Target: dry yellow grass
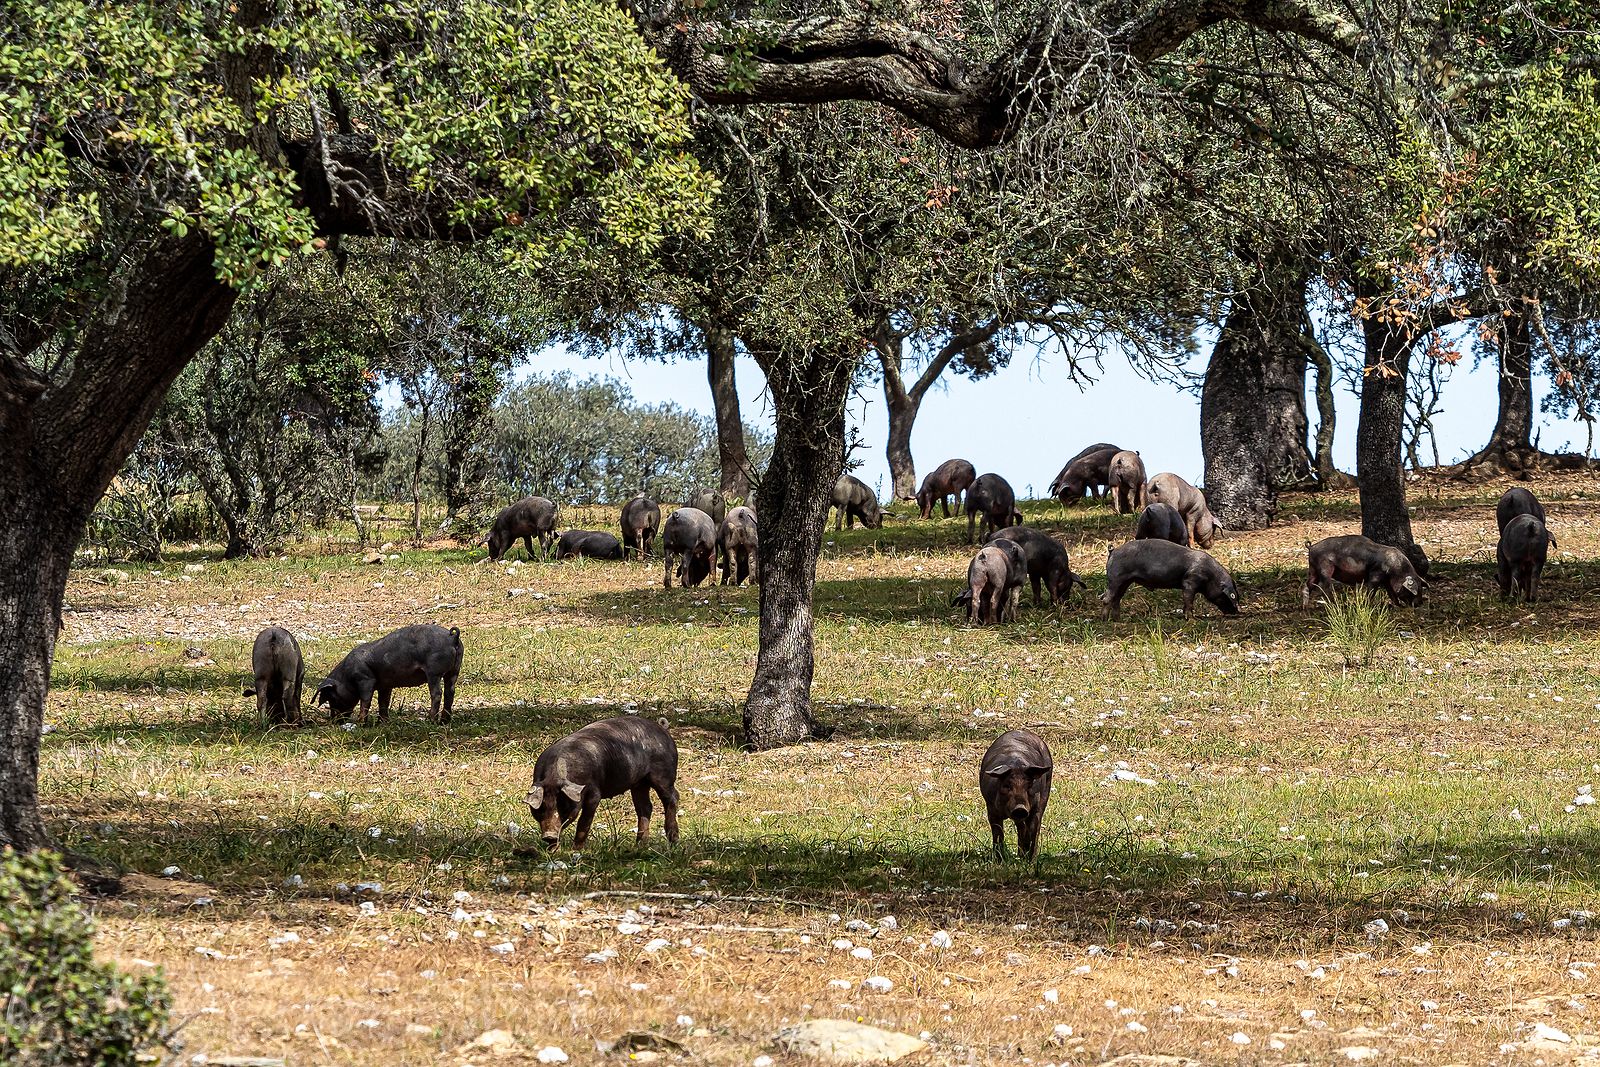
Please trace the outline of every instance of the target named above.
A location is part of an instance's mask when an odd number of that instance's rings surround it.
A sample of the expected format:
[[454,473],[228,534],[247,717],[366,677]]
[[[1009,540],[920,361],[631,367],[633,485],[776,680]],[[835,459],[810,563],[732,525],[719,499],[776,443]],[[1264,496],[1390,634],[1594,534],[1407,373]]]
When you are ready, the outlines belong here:
[[[496,1027],[514,1032],[522,1058],[554,1044],[578,1062],[602,1062],[594,1044],[634,1030],[661,1035],[660,1059],[749,1065],[787,1021],[833,1015],[929,1035],[928,1063],[1087,1063],[1156,1052],[1218,1063],[1349,1062],[1371,1048],[1376,1062],[1554,1062],[1600,1050],[1594,968],[1600,953],[1583,912],[1595,899],[1596,806],[1576,802],[1596,779],[1600,485],[1585,476],[1538,484],[1560,542],[1541,606],[1501,606],[1492,585],[1494,487],[1418,486],[1418,534],[1438,560],[1431,607],[1396,619],[1401,635],[1365,668],[1345,668],[1319,613],[1298,609],[1305,541],[1356,527],[1350,498],[1287,498],[1283,526],[1218,542],[1247,599],[1245,619],[1177,619],[1175,596],[1131,594],[1116,625],[1081,601],[998,629],[968,630],[946,606],[965,571],[964,522],[910,523],[835,535],[819,570],[818,706],[835,737],[786,752],[744,756],[732,746],[754,652],[755,590],[660,590],[657,565],[478,565],[466,550],[406,552],[378,567],[347,556],[78,573],[52,701],[43,779],[52,822],[68,842],[139,871],[126,897],[98,904],[103,951],[128,965],[167,969],[190,1053],[279,1055],[296,1064],[507,1063],[465,1043]],[[383,729],[260,732],[238,690],[252,634],[274,620],[302,633],[313,678],[358,639],[424,617],[463,627],[468,650],[456,722],[442,731],[423,724],[412,692]],[[521,795],[539,748],[579,723],[627,708],[668,717],[682,749],[683,843],[635,850],[626,799],[606,805],[589,855],[523,858]],[[1037,728],[1056,753],[1055,788],[1037,869],[990,862],[974,770],[988,739],[1015,724]],[[1106,547],[1128,523],[1102,511],[1031,505],[1029,516],[1063,534],[1096,593]],[[1103,784],[1120,763],[1156,784]],[[605,511],[574,525],[607,526]]]

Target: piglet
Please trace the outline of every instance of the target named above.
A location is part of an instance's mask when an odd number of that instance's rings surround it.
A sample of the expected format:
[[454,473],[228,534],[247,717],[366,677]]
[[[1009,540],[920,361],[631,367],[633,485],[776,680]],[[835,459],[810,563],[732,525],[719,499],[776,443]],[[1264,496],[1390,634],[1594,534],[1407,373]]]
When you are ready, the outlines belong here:
[[647,840],[652,812],[650,792],[653,788],[662,802],[667,840],[675,844],[678,839],[678,793],[675,786],[678,752],[664,721],[625,715],[594,722],[552,744],[537,759],[532,786],[525,799],[539,825],[546,848],[557,849],[563,828],[577,818],[573,848],[584,849],[599,802],[630,791],[638,819],[637,843]]
[[1526,603],[1534,603],[1538,598],[1539,587],[1549,548],[1557,542],[1537,516],[1530,513],[1524,513],[1509,519],[1502,532],[1497,547],[1497,580],[1503,598],[1511,599],[1518,590]]
[[1130,541],[1109,551],[1107,562],[1107,589],[1102,598],[1107,618],[1114,620],[1119,617],[1121,600],[1131,583],[1150,589],[1181,589],[1183,593],[1183,611],[1185,617],[1191,616],[1196,595],[1202,596],[1226,615],[1239,615],[1239,596],[1234,580],[1222,564],[1205,552],[1188,548],[1163,539],[1145,539]]
[[393,688],[427,684],[431,699],[430,721],[447,724],[451,718],[457,678],[461,668],[464,651],[458,627],[447,629],[435,623],[404,626],[377,640],[358,645],[331,671],[315,692],[314,705],[327,704],[336,717],[348,717],[359,702],[361,720],[367,723],[372,696],[377,695],[379,721],[386,721]]
[[995,859],[1003,861],[1006,857],[1004,822],[1010,818],[1016,826],[1018,853],[1030,861],[1036,858],[1040,825],[1049,799],[1052,775],[1052,758],[1046,744],[1037,734],[1025,729],[1014,729],[1003,734],[990,745],[982,760],[979,783],[991,829]]
[[301,720],[301,697],[304,674],[302,653],[294,636],[283,627],[271,626],[260,632],[253,645],[252,658],[253,685],[243,689],[243,696],[256,696],[258,712],[265,721],[273,725],[298,725]]

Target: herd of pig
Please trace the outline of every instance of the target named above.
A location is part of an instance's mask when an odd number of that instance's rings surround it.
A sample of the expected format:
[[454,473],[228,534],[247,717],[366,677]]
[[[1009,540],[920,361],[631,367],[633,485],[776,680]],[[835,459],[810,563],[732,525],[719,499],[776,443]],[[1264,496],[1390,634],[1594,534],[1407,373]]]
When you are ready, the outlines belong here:
[[[1132,540],[1108,550],[1104,609],[1114,619],[1128,586],[1182,590],[1186,616],[1198,594],[1229,616],[1239,613],[1239,593],[1229,572],[1207,552],[1219,527],[1199,490],[1172,473],[1148,479],[1138,453],[1098,443],[1070,459],[1050,488],[1067,505],[1089,495],[1108,496],[1118,514],[1140,511]],[[667,588],[675,571],[685,585],[698,585],[720,566],[723,582],[741,583],[752,575],[758,546],[756,513],[746,506],[727,507],[721,492],[706,489],[669,515],[663,527],[659,504],[641,495],[621,509],[622,540],[602,531],[572,530],[555,537],[557,505],[541,497],[527,498],[499,512],[486,539],[491,559],[499,559],[520,538],[532,556],[535,537],[547,556],[554,540],[557,557],[623,558],[627,547],[646,558],[660,527]],[[641,842],[648,836],[653,792],[661,799],[668,841],[678,840],[677,748],[662,721],[620,715],[590,724],[552,744],[536,761],[533,786],[525,797],[547,848],[557,847],[563,828],[576,820],[574,847],[584,847],[600,800],[631,793]],[[976,624],[1013,618],[1023,581],[1030,580],[1036,607],[1043,588],[1057,604],[1084,582],[1070,569],[1066,548],[1050,535],[1022,524],[1011,486],[997,474],[976,475],[973,464],[956,458],[927,475],[916,497],[923,519],[939,504],[948,518],[952,495],[965,507],[971,544],[980,520],[982,545],[969,565],[967,589],[956,598]],[[378,721],[386,721],[394,688],[427,685],[430,695],[430,722],[449,723],[464,652],[459,629],[411,624],[351,650],[314,690],[313,705],[327,705],[334,718],[368,720],[376,696]],[[1005,857],[1004,822],[1015,823],[1019,854],[1033,859],[1052,780],[1049,748],[1037,735],[1019,728],[997,737],[982,759],[979,782],[998,859]],[[1331,595],[1335,583],[1383,590],[1394,604],[1415,605],[1424,599],[1426,585],[1403,552],[1354,534],[1308,544],[1307,606],[1315,590]],[[1557,542],[1546,528],[1544,508],[1527,488],[1510,488],[1498,502],[1498,581],[1503,595],[1535,600],[1548,548]],[[253,683],[243,693],[257,698],[259,715],[270,725],[299,725],[305,669],[298,641],[284,628],[272,625],[258,634],[252,650]],[[839,522],[880,527],[885,515],[868,486],[846,474],[833,489]]]

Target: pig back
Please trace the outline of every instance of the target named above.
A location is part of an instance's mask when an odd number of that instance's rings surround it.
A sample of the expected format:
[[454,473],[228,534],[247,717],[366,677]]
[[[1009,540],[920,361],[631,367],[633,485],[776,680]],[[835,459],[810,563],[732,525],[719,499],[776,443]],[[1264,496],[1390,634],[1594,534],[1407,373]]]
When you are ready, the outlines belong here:
[[669,515],[662,529],[664,550],[673,553],[690,553],[714,548],[717,527],[711,516],[699,509],[691,506],[685,506],[674,511]]
[[640,716],[623,715],[601,720],[584,726],[549,746],[538,758],[534,772],[535,785],[568,781],[595,787],[605,799],[626,792],[642,782],[669,784],[675,781],[678,753],[675,743],[661,722]]

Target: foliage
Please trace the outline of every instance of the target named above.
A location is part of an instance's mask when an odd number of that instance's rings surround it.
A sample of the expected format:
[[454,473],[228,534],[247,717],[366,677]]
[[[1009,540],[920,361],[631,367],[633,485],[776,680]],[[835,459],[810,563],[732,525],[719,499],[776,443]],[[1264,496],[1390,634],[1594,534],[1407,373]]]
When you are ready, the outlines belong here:
[[155,212],[175,236],[198,230],[216,244],[218,276],[238,286],[312,241],[314,225],[299,177],[260,124],[287,136],[311,139],[325,169],[335,170],[327,127],[369,138],[417,199],[441,198],[440,226],[554,213],[576,198],[587,197],[611,239],[648,245],[666,231],[695,231],[708,189],[692,161],[674,151],[684,133],[685,97],[616,6],[587,0],[455,0],[421,9],[403,3],[374,6],[338,1],[284,8],[263,3],[95,4],[83,0],[7,1],[0,22],[0,268],[59,263],[85,252],[113,218],[128,211]]
[[7,848],[0,856],[0,989],[5,991],[0,1016],[0,1059],[17,1067],[123,1067],[162,1042],[172,1001],[161,976],[133,977],[93,958],[94,924],[74,899],[75,886],[59,867],[59,856],[44,851],[21,857]]
[[[718,483],[718,457],[714,426],[709,419],[671,404],[638,404],[626,386],[616,380],[580,379],[566,372],[532,377],[507,389],[496,403],[483,439],[489,467],[485,485],[488,498],[502,503],[535,493],[563,502],[618,503],[641,491],[664,501],[685,500],[692,489]],[[390,414],[382,428],[389,457],[380,475],[367,487],[370,497],[397,500],[409,495],[411,468],[421,430],[416,415],[404,409]],[[424,485],[435,500],[444,496],[445,463],[442,445],[436,440],[425,450]],[[759,472],[771,451],[771,438],[747,434],[751,458]]]
[[92,514],[84,541],[108,557],[150,562],[160,560],[166,542],[197,537],[213,531],[214,515],[201,505],[197,487],[172,449],[152,435],[140,441]]

